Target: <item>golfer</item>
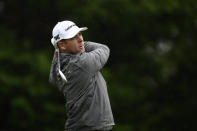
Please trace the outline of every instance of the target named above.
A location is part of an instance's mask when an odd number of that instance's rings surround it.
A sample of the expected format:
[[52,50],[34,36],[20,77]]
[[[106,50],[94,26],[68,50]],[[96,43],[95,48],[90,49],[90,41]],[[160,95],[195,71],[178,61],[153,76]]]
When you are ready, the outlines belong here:
[[65,106],[66,106],[67,119],[65,125],[65,131],[108,131],[112,130],[112,126],[114,125],[114,121],[109,99],[108,94],[106,83],[100,71],[103,67],[107,61],[109,56],[110,51],[108,47],[105,45],[92,42],[84,42],[81,32],[86,30],[86,27],[80,28],[72,21],[62,21],[57,23],[53,29],[51,42],[55,48],[54,58],[53,58],[50,72],[49,81],[53,84],[58,87],[61,92],[63,92],[66,102]]

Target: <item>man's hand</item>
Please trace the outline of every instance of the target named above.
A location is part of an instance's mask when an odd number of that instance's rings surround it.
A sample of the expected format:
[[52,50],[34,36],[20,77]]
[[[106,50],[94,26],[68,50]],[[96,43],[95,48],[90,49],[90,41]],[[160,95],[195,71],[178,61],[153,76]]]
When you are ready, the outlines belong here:
[[53,59],[57,58],[56,57],[56,50],[55,48]]

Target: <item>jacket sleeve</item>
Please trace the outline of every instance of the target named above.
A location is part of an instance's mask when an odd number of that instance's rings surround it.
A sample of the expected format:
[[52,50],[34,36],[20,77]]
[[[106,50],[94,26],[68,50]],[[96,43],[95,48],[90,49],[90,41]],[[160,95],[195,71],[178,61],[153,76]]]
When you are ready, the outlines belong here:
[[54,86],[55,86],[61,91],[65,83],[63,82],[58,72],[57,67],[57,59],[53,59],[50,70],[49,79],[49,83],[53,85]]
[[90,52],[100,47],[102,45],[97,43],[91,42],[85,42],[84,44],[85,50],[86,52]]
[[83,58],[81,60],[83,68],[92,73],[96,72],[103,68],[103,67],[106,63],[109,57],[110,50],[109,49],[106,45],[96,43],[92,42],[86,42],[85,45],[86,52],[83,53],[81,57]]
[[56,64],[54,59],[53,59],[50,70],[49,79],[49,83],[53,84],[54,86],[56,84],[56,80],[54,79],[58,76],[54,76],[56,75],[55,70]]

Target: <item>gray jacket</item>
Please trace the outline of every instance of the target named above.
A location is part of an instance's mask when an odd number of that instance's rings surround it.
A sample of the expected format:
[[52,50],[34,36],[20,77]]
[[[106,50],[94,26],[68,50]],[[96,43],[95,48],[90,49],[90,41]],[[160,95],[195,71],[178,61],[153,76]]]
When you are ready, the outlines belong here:
[[71,54],[61,53],[60,56],[61,69],[68,81],[67,83],[64,83],[58,72],[57,63],[57,58],[53,59],[50,72],[49,81],[53,84],[58,87],[60,91],[62,91],[64,95],[66,100],[67,120],[65,126],[65,131],[80,131],[97,130],[101,130],[106,128],[111,129],[114,124],[113,114],[112,113],[109,99],[107,89],[106,83],[100,71],[103,67],[107,61],[109,56],[109,48],[105,45],[100,44],[91,42],[85,42],[85,52],[76,54]]

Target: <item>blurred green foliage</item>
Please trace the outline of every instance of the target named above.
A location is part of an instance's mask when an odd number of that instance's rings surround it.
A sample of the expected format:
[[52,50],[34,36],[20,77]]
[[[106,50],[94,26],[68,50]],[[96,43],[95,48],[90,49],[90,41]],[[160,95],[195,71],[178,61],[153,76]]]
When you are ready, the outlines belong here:
[[83,34],[85,40],[93,41],[106,44],[111,48],[111,54],[109,60],[102,72],[107,82],[113,112],[116,124],[113,131],[192,131],[196,130],[195,121],[196,102],[197,98],[196,94],[197,56],[196,52],[197,46],[197,14],[197,0],[166,0],[164,1],[158,0],[74,0],[70,1],[60,0],[8,0],[0,2],[0,82],[1,124],[0,131],[24,130],[33,131],[37,130],[50,131],[58,131],[63,130],[66,119],[66,112],[63,96],[57,89],[48,83],[48,77],[54,49],[50,43],[52,29],[57,22],[63,20],[72,20],[80,26],[86,26],[90,29]]

